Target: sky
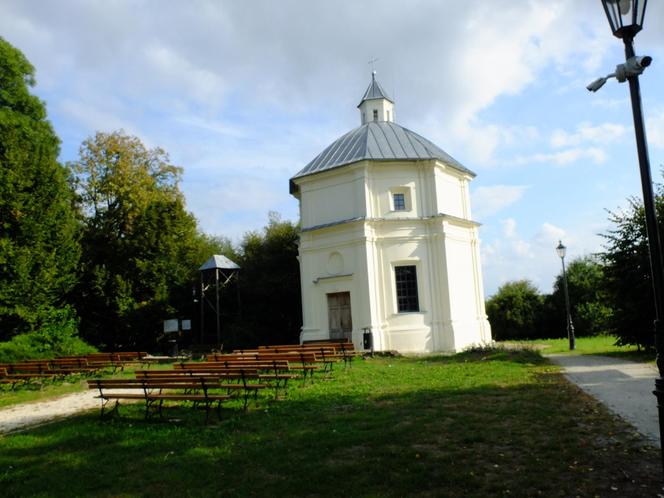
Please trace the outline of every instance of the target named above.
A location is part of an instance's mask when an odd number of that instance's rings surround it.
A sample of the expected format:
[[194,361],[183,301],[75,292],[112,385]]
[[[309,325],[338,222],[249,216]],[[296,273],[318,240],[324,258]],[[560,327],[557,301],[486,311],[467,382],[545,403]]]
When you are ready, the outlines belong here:
[[[529,279],[543,292],[549,292],[562,264],[554,249],[560,239],[568,247],[567,260],[600,252],[604,241],[600,235],[611,229],[608,214],[626,208],[628,197],[641,195],[628,86],[611,79],[597,94],[586,91],[586,84],[613,71],[624,59],[623,43],[612,35],[599,0],[408,0],[243,0],[0,0],[0,36],[22,51],[36,68],[37,86],[32,90],[46,102],[48,114],[62,143],[61,161],[76,160],[81,143],[97,131],[125,130],[151,147],[161,146],[184,171],[181,188],[203,231],[239,242],[244,233],[266,226],[269,211],[278,211],[284,219],[298,221],[298,202],[288,194],[288,180],[336,138],[361,124],[357,105],[371,79],[372,58],[379,83],[396,102],[396,122],[428,138],[477,174],[470,189],[473,218],[479,222],[485,294],[489,296],[508,280]],[[636,54],[653,56],[654,61],[640,78],[653,178],[659,182],[664,161],[664,2],[649,2],[644,28],[635,39]]]

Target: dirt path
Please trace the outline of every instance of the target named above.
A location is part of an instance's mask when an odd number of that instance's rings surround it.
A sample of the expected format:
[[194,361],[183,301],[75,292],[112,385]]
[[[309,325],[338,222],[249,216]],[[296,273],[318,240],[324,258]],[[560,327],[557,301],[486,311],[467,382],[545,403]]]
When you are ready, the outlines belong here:
[[87,410],[100,408],[100,400],[94,398],[98,393],[94,390],[66,395],[52,400],[26,403],[0,409],[0,435],[55,421]]
[[660,446],[656,398],[652,393],[657,370],[654,366],[605,356],[587,355],[571,355],[554,354],[546,356],[562,367],[566,377],[572,382],[607,406],[612,411],[630,423],[653,444]]

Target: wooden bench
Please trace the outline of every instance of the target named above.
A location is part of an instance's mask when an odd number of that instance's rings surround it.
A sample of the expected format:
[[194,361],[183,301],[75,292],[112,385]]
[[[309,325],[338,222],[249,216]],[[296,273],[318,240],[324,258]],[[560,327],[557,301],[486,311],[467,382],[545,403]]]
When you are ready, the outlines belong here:
[[87,374],[96,373],[102,368],[98,366],[90,366],[85,358],[79,357],[75,358],[57,358],[49,361],[49,366],[52,371],[61,374]]
[[7,363],[0,365],[0,368],[4,368],[9,375],[14,376],[21,376],[25,378],[38,379],[52,379],[60,375],[49,368],[48,361],[42,360],[34,360],[30,361],[25,361],[14,363]]
[[76,359],[87,362],[88,366],[105,368],[110,367],[122,370],[125,366],[135,364],[142,364],[144,358],[150,355],[146,352],[137,351],[133,352],[119,352],[99,352],[78,356],[71,356],[63,357],[63,359]]
[[352,360],[357,356],[361,355],[362,353],[356,350],[353,342],[347,341],[341,341],[335,342],[331,341],[317,342],[312,341],[304,344],[306,346],[324,346],[322,347],[331,346],[336,350],[338,356],[340,354],[344,362],[345,366],[352,366]]
[[103,368],[111,367],[115,371],[118,369],[123,370],[125,365],[140,363],[145,356],[149,354],[145,352],[96,352],[84,356],[90,366],[100,366]]
[[283,345],[261,346],[256,350],[260,352],[264,351],[279,352],[316,352],[320,359],[328,360],[328,370],[332,368],[335,361],[344,360],[344,366],[348,366],[352,364],[352,359],[359,354],[355,349],[353,343],[348,341],[334,341],[328,340],[319,342],[312,341],[301,344]]
[[11,387],[13,390],[17,383],[21,382],[26,384],[35,378],[30,374],[25,374],[15,373],[13,374],[9,373],[5,367],[0,367],[0,384],[11,384]]
[[84,373],[90,373],[97,370],[88,366],[81,367],[79,360],[59,359],[53,359],[51,360],[28,360],[10,364],[6,368],[9,374],[30,374],[34,377],[51,378],[60,377],[64,377],[71,374]]
[[281,387],[285,393],[287,393],[288,381],[297,378],[297,374],[292,373],[288,360],[283,358],[268,360],[256,360],[252,358],[244,357],[240,357],[233,355],[226,355],[214,354],[215,361],[192,363],[188,363],[184,365],[194,365],[198,368],[207,368],[222,369],[228,371],[236,371],[246,369],[254,369],[258,371],[258,377],[260,381],[266,381],[271,383],[275,391],[275,399],[279,397],[278,391]]
[[[231,384],[223,384],[230,389],[242,389],[244,392],[244,408],[246,409],[249,395],[253,393],[255,399],[257,399],[258,392],[270,386],[260,382],[266,379],[261,376],[257,368],[245,365],[233,367],[226,367],[222,365],[203,363],[193,363],[179,363],[174,365],[174,371],[193,376],[201,376],[216,377],[221,380],[237,380],[235,387]],[[165,371],[154,372],[156,376],[163,375]],[[165,374],[168,376],[174,374]]]
[[317,358],[316,353],[306,351],[296,352],[283,352],[275,353],[262,351],[264,352],[246,353],[240,355],[245,358],[252,359],[256,361],[288,361],[290,369],[302,371],[303,380],[306,384],[307,374],[312,381],[314,372],[318,371],[321,364],[325,365],[326,361]]
[[258,349],[259,353],[269,352],[276,353],[298,353],[303,352],[316,353],[320,359],[326,359],[331,360],[340,359],[341,355],[337,353],[336,349],[333,345],[325,344],[320,345],[314,344],[312,345],[288,345],[266,346],[260,346]]
[[[217,403],[217,413],[220,418],[221,403],[231,398],[230,394],[222,394],[210,393],[210,390],[218,389],[222,387],[217,377],[194,377],[167,379],[98,379],[88,380],[88,387],[99,391],[98,397],[101,401],[101,418],[103,418],[108,403],[116,400],[114,411],[117,410],[120,400],[143,400],[145,404],[145,419],[149,418],[151,412],[157,412],[161,418],[164,401],[190,401],[195,404],[203,404],[206,412],[206,423],[209,419],[210,409],[215,402]],[[120,389],[133,391],[131,392],[119,392]]]
[[260,360],[288,360],[291,368],[303,371],[303,378],[306,382],[307,373],[312,381],[314,373],[320,370],[321,364],[324,372],[329,372],[328,366],[332,360],[320,358],[317,353],[309,351],[290,351],[288,352],[280,352],[276,353],[262,352],[256,358]]

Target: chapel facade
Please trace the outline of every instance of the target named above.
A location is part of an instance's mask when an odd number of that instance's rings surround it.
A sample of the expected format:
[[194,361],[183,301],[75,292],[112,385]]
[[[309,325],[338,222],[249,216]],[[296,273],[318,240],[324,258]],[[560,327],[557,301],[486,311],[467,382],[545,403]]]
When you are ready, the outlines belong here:
[[469,184],[475,175],[432,142],[395,123],[394,104],[377,82],[375,73],[359,105],[361,124],[332,143],[290,180],[290,192],[299,200],[301,225],[299,253],[303,311],[302,341],[328,339],[349,339],[361,350],[363,334],[370,330],[375,350],[396,350],[402,352],[452,352],[491,341],[490,327],[486,317],[479,251],[478,224],[471,218]]

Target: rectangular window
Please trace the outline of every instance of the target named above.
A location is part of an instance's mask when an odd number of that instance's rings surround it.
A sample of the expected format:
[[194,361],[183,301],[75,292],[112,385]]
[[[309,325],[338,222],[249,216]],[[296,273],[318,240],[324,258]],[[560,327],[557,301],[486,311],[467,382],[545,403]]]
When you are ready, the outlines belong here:
[[378,121],[378,110],[373,110],[373,121]]
[[403,193],[394,193],[393,196],[393,207],[394,211],[405,211],[406,209],[405,198],[405,194]]
[[395,267],[396,292],[397,298],[398,313],[409,312],[415,312],[419,311],[419,306],[417,282],[416,266],[399,266]]

